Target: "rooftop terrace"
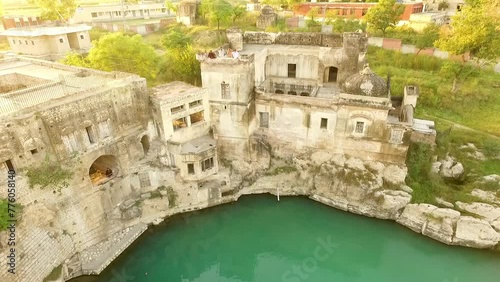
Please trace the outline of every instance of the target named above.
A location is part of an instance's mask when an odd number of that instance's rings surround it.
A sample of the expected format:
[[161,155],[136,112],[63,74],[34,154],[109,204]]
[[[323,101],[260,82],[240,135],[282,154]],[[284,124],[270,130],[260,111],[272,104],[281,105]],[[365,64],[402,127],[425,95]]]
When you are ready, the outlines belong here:
[[56,63],[23,58],[13,58],[0,61],[0,116],[11,115],[30,108],[44,104],[51,105],[57,100],[64,97],[72,97],[69,99],[79,99],[75,94],[88,93],[94,91],[105,90],[107,86],[112,86],[119,85],[125,77],[137,77],[136,75],[121,73],[112,73],[68,66]]

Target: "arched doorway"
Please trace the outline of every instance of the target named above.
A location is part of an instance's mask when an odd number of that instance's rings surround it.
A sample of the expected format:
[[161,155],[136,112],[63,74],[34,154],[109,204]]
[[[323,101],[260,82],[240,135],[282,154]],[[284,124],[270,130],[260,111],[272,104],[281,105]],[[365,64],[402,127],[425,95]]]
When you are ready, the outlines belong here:
[[103,184],[116,177],[119,173],[119,163],[118,158],[112,155],[103,155],[96,159],[92,164],[89,169],[89,176],[91,181],[93,185],[99,185]]
[[327,82],[337,82],[338,70],[338,68],[332,66],[325,69],[325,77],[324,81]]
[[141,142],[144,154],[145,156],[148,153],[150,146],[149,138],[148,135],[144,135],[141,139],[141,141],[139,142]]

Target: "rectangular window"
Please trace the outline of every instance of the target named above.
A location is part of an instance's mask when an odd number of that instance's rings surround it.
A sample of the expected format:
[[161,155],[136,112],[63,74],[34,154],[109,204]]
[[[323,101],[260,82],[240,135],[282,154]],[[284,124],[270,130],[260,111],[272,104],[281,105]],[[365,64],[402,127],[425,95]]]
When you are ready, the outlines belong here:
[[196,101],[190,102],[189,104],[189,108],[192,108],[202,105],[202,100],[198,100]]
[[364,122],[356,122],[355,133],[364,133]]
[[31,41],[32,45],[36,45],[35,44],[33,40]]
[[75,134],[72,133],[72,134],[61,136],[63,142],[68,152],[71,153],[75,152],[79,150],[78,144],[75,137]]
[[362,12],[362,16],[366,15],[367,11],[367,9],[363,9]]
[[177,119],[172,122],[173,124],[174,131],[187,127],[186,117],[184,117]]
[[295,78],[296,76],[296,64],[288,64],[288,77],[291,78]]
[[84,39],[84,35],[80,35],[80,39],[83,40]]
[[91,13],[92,18],[96,18],[97,17],[97,13],[93,12],[95,13]]
[[28,40],[25,40],[25,44],[28,45]]
[[109,120],[105,120],[107,121],[100,122],[98,125],[99,135],[101,138],[105,138],[110,136],[110,133]]
[[175,107],[171,108],[171,113],[173,114],[181,111],[184,110],[184,105],[182,105]]
[[195,174],[194,165],[195,164],[187,164],[188,172],[188,174]]
[[390,143],[399,144],[402,142],[403,134],[403,130],[401,129],[392,129],[391,134]]
[[221,95],[222,99],[230,99],[230,88],[228,83],[222,82],[221,85]]
[[259,112],[260,116],[260,127],[267,128],[269,128],[269,113],[267,112]]
[[202,122],[204,119],[204,115],[203,111],[199,111],[201,112],[197,112],[190,115],[191,124],[196,124],[194,123]]
[[59,41],[60,43],[64,43],[64,42],[63,38],[60,38]]
[[29,151],[32,153],[30,154],[34,155],[38,153],[38,150],[37,149],[33,149]]
[[16,41],[14,40],[12,40],[13,44],[16,44]]
[[328,121],[328,119],[326,118],[321,118],[321,122],[320,127],[322,129],[327,129]]
[[207,170],[212,169],[214,165],[213,158],[212,156],[211,158],[209,158],[201,162],[202,170],[203,172]]
[[140,187],[142,188],[146,188],[151,186],[150,177],[149,179],[149,175],[146,171],[145,173],[140,173],[139,175]]
[[6,166],[7,171],[15,171],[15,169],[11,160],[6,160],[4,163],[5,168]]
[[22,41],[20,40],[18,40],[19,44],[23,45],[22,44]]
[[94,135],[92,126],[90,126],[85,128],[90,145],[91,144],[92,144],[96,143],[95,137]]

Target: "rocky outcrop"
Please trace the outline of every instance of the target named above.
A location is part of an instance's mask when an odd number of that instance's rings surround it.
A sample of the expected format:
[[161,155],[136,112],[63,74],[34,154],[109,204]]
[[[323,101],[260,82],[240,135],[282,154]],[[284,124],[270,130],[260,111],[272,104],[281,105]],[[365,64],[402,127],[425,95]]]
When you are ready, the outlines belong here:
[[491,248],[495,246],[499,243],[500,239],[500,234],[494,230],[492,226],[486,221],[466,216],[464,216],[459,219],[457,223],[456,232],[453,242],[454,244],[459,245],[477,248]]
[[460,212],[447,208],[440,208],[427,204],[408,204],[401,215],[397,220],[397,222],[411,229],[416,232],[450,245],[459,245],[477,248],[490,248],[496,246],[500,241],[500,235],[488,221],[482,220],[467,216],[461,216]]
[[483,203],[474,202],[469,204],[461,202],[456,202],[457,207],[462,210],[478,215],[488,222],[492,222],[498,219],[500,219],[500,208],[495,206]]
[[434,162],[432,167],[432,171],[436,173],[438,173],[442,176],[446,178],[453,178],[458,179],[462,176],[464,172],[464,168],[462,164],[463,163],[458,162],[453,158],[449,156],[448,156],[443,160]]

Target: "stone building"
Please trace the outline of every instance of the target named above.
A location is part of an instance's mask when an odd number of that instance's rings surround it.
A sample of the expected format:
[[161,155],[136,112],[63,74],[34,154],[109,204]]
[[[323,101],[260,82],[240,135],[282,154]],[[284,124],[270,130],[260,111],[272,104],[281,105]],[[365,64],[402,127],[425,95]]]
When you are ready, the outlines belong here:
[[266,6],[262,8],[261,13],[257,19],[256,25],[258,29],[259,28],[264,29],[268,27],[268,26],[272,26],[277,20],[278,16],[270,6]]
[[241,50],[241,58],[237,60],[225,58],[209,59],[201,61],[203,87],[208,89],[212,106],[212,126],[221,151],[228,156],[252,158],[255,149],[262,140],[274,139],[295,150],[310,148],[322,149],[372,160],[400,163],[404,162],[413,126],[412,108],[401,115],[407,105],[416,106],[417,89],[407,96],[396,109],[385,80],[375,75],[365,63],[367,36],[361,33],[329,34],[294,33],[280,34],[257,32],[242,32],[230,29],[228,36],[232,49]]
[[[190,211],[236,200],[238,191],[248,188],[258,178],[257,169],[269,169],[274,154],[285,152],[289,155],[334,154],[350,156],[350,166],[358,160],[388,163],[388,175],[396,174],[403,182],[405,174],[395,166],[403,165],[410,139],[427,140],[434,134],[432,122],[414,119],[413,113],[418,97],[418,86],[406,86],[404,98],[391,97],[387,81],[372,72],[365,60],[367,35],[359,33],[334,34],[242,32],[238,30],[228,30],[227,35],[232,49],[242,51],[239,58],[201,59],[202,88],[179,82],[174,82],[147,89],[145,79],[130,74],[115,72],[111,73],[25,58],[11,58],[0,62],[0,171],[16,170],[18,190],[16,201],[24,205],[23,218],[19,226],[18,265],[19,281],[41,281],[58,265],[63,264],[63,277],[67,279],[84,274],[97,274],[133,241],[130,236],[123,244],[114,237],[134,229],[126,228],[176,213]],[[46,183],[29,173],[34,169],[70,169],[71,175],[60,184]],[[378,201],[394,202],[392,191],[380,193],[382,198],[371,202],[375,210],[379,208]],[[5,264],[8,250],[0,246],[0,263]],[[364,208],[365,198],[356,199],[356,207]],[[121,245],[114,250],[106,245],[109,240]],[[2,183],[0,197],[5,199],[7,188]],[[0,281],[8,281],[7,272],[1,272]],[[411,197],[405,194],[402,198],[406,204]],[[298,194],[289,188],[287,194]]]
[[188,26],[195,24],[197,11],[199,2],[198,0],[184,0],[179,3],[177,7],[177,12],[176,14],[177,22],[185,25]]
[[71,51],[82,53],[88,52],[91,47],[91,43],[89,31],[93,27],[82,25],[76,25],[72,26],[47,26],[25,27],[9,29],[0,33],[0,35],[6,36],[12,50],[16,53],[20,54],[48,60],[56,60],[61,58],[67,53]]

